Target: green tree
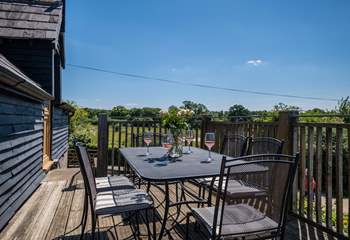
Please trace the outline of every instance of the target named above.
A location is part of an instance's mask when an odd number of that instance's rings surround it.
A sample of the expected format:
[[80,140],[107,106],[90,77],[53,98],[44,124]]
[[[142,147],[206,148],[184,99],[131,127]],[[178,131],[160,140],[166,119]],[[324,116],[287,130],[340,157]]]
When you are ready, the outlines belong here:
[[[337,109],[340,114],[345,115],[350,115],[350,103],[349,96],[345,98],[342,98],[338,103]],[[345,123],[350,123],[350,117],[346,116],[343,118]]]
[[199,103],[197,103],[190,101],[187,100],[182,102],[183,105],[179,108],[188,109],[189,109],[193,111],[195,113],[193,114],[198,116],[204,113],[208,113],[209,112],[207,107],[203,104]]
[[85,144],[90,144],[92,141],[92,137],[94,133],[94,130],[91,123],[90,122],[89,118],[89,114],[87,110],[78,106],[77,104],[72,101],[69,101],[68,104],[70,104],[75,110],[73,116],[71,116],[70,121],[70,125],[69,129],[70,133],[70,143],[71,145],[73,136],[76,140]]
[[299,111],[301,110],[298,106],[290,105],[285,104],[280,102],[281,103],[279,103],[275,105],[274,106],[272,110],[273,112],[288,111]]
[[144,107],[143,109],[142,107],[142,116],[148,118],[159,118],[159,114],[161,109],[159,108]]
[[142,109],[138,108],[133,108],[129,110],[129,114],[130,118],[138,118],[142,117]]
[[119,106],[121,105],[117,106],[116,106],[112,108],[111,113],[111,117],[114,118],[124,118],[128,117],[129,113],[129,110],[123,106]]
[[178,107],[174,105],[171,105],[170,107],[169,105],[168,112],[177,111],[178,109]]
[[[228,113],[228,117],[230,121],[240,121],[249,119],[251,118],[246,118],[243,116],[248,116],[250,115],[250,111],[242,105],[236,104],[232,106],[229,109]],[[242,116],[238,118],[237,118],[238,116]]]

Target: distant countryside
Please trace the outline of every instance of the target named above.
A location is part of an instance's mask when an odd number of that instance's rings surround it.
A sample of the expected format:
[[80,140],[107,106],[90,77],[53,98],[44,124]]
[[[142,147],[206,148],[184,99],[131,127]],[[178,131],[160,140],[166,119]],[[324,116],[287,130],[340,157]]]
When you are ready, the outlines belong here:
[[[250,110],[244,106],[239,104],[232,105],[228,110],[215,111],[211,111],[203,104],[190,101],[183,101],[182,106],[169,106],[169,109],[174,108],[180,108],[193,110],[196,117],[207,116],[216,121],[240,122],[244,121],[261,122],[277,121],[279,111],[298,111],[302,122],[315,122],[338,123],[350,123],[350,103],[349,96],[340,100],[338,104],[332,109],[323,109],[317,108],[304,110],[297,106],[289,105],[282,103],[275,104],[270,110],[264,110],[254,111]],[[162,109],[149,107],[137,108],[129,108],[118,105],[109,110],[105,109],[97,109],[78,106],[74,101],[68,101],[71,106],[75,108],[75,114],[71,117],[70,126],[70,132],[81,141],[93,148],[97,148],[97,123],[99,113],[105,113],[111,120],[128,121],[141,121],[158,120]],[[122,133],[121,139],[125,139],[125,132]]]

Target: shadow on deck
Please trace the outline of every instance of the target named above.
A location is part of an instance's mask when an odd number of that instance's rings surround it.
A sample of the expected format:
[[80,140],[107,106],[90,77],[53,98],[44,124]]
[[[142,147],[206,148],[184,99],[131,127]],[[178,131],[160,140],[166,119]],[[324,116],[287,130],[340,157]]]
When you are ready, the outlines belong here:
[[[0,232],[0,239],[4,240],[21,239],[79,239],[80,233],[80,224],[83,208],[84,186],[78,169],[71,169],[59,170],[59,169],[50,172],[43,181],[41,185],[16,214],[4,229]],[[99,221],[100,239],[134,239],[131,224],[123,222],[122,216],[107,217],[100,217]],[[286,239],[332,239],[332,238],[295,218],[290,217],[287,224]],[[183,239],[185,223],[174,228],[171,232],[171,236],[164,237],[164,239]],[[156,205],[163,199],[162,194],[157,188],[151,188],[151,193]],[[140,223],[141,239],[148,239],[146,225]],[[88,240],[91,227],[89,217],[86,230],[85,237]],[[202,237],[191,228],[192,239],[201,239]],[[164,208],[161,204],[157,209],[159,216],[163,214]],[[183,216],[189,210],[183,207],[181,215]],[[157,221],[157,229],[160,230],[160,223]],[[173,209],[171,213],[175,214],[177,209]],[[174,190],[171,196],[175,198]]]

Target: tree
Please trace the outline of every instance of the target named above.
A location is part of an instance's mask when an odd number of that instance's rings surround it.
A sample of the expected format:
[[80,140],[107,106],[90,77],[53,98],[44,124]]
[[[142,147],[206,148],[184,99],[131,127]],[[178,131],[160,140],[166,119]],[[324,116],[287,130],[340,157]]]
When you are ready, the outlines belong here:
[[272,110],[273,112],[288,111],[298,111],[302,110],[297,106],[289,105],[279,102],[281,103],[279,103],[275,105],[274,106]]
[[159,114],[161,109],[159,108],[144,107],[143,109],[142,107],[142,116],[144,117],[151,118],[155,119],[153,118],[159,118]]
[[129,114],[130,118],[137,118],[142,117],[142,109],[138,108],[133,108],[129,110]]
[[[236,104],[232,106],[229,109],[228,113],[228,117],[230,121],[240,121],[250,119],[249,117],[245,117],[243,116],[248,116],[250,115],[250,111],[242,105]],[[236,117],[241,116],[238,118]]]
[[[350,103],[349,96],[345,98],[342,98],[338,103],[337,109],[340,114],[345,115],[350,115]],[[343,118],[345,123],[350,123],[350,117],[348,116],[344,116]]]
[[197,116],[208,112],[208,108],[203,104],[199,103],[197,103],[190,101],[187,100],[182,102],[183,106],[180,107],[184,109],[189,109],[193,111],[195,116],[196,114]]
[[177,111],[178,109],[178,107],[174,105],[171,105],[170,107],[169,105],[168,112],[171,112],[175,110]]
[[92,142],[92,138],[94,129],[93,129],[89,119],[89,114],[87,110],[86,112],[86,109],[80,107],[75,103],[73,101],[69,101],[68,104],[70,104],[75,110],[73,116],[71,116],[69,124],[70,125],[69,129],[70,133],[70,144],[72,144],[72,137],[73,137],[78,141],[85,144],[89,144]]
[[116,106],[112,108],[111,113],[111,117],[114,118],[126,118],[129,114],[129,110],[123,106],[119,106],[121,105],[117,106]]

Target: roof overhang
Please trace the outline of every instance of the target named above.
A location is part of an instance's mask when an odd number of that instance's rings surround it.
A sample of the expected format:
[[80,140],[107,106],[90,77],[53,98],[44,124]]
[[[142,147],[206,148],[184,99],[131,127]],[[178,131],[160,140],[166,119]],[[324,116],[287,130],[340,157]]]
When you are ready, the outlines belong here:
[[39,86],[16,67],[11,63],[0,53],[0,84],[7,87],[18,91],[33,98],[40,100],[52,100],[55,98],[48,93]]

